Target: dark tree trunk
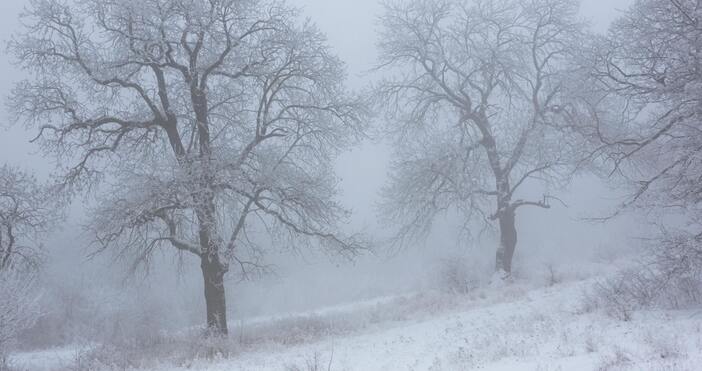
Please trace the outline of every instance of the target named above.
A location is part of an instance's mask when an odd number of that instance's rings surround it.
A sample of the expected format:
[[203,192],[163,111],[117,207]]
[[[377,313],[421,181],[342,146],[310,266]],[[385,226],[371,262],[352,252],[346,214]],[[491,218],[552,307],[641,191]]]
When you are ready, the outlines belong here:
[[211,172],[212,150],[210,132],[208,100],[206,93],[207,88],[196,74],[190,83],[191,100],[197,123],[197,128],[199,148],[199,164],[202,168],[201,191],[199,202],[202,208],[198,213],[200,246],[202,251],[201,266],[203,272],[208,331],[210,336],[228,336],[228,329],[226,311],[226,302],[224,282],[224,276],[228,270],[228,265],[220,261],[219,251],[221,247],[217,238],[216,230],[217,226],[215,209],[214,192],[212,188],[214,176]]
[[[213,231],[216,226],[213,197],[211,192],[205,192],[200,201],[205,207],[198,213],[199,225],[199,232],[200,246],[202,250],[201,259],[201,266],[204,282],[204,291],[206,303],[206,310],[208,331],[211,336],[228,336],[228,329],[226,313],[226,304],[224,280],[224,276],[228,270],[228,266],[220,260],[219,251],[220,246],[217,243],[216,239],[212,238],[217,234]],[[202,189],[206,189],[205,184]]]
[[489,128],[488,120],[483,112],[482,119],[479,123],[478,126],[483,136],[481,143],[487,154],[490,166],[495,177],[497,201],[497,213],[494,217],[499,220],[500,234],[500,244],[496,253],[496,271],[511,275],[512,260],[517,242],[517,235],[515,223],[515,209],[510,203],[512,192],[509,175],[512,168],[510,164],[502,165],[496,143]]
[[515,220],[515,211],[511,208],[507,208],[498,215],[500,231],[500,244],[497,250],[496,257],[496,271],[502,271],[509,275],[511,274],[512,260],[515,250],[517,242],[517,234]]
[[203,257],[201,261],[201,266],[204,282],[204,292],[206,304],[206,310],[208,331],[209,335],[218,336],[226,336],[228,333],[228,329],[226,311],[226,302],[224,282],[224,277],[226,270],[216,257],[214,259]]
[[[0,252],[3,256],[0,257],[0,271],[9,268],[11,259],[13,254],[13,250],[15,243],[15,237],[13,233],[13,229],[11,225],[5,226],[8,241],[6,243],[6,247],[4,248],[0,244]],[[3,237],[1,233],[0,237]]]

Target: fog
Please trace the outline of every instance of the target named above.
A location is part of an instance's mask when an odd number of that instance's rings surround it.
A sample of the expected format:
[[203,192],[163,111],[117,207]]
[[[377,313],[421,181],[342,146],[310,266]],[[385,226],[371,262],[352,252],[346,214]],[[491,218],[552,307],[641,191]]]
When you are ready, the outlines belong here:
[[[271,259],[277,267],[274,275],[250,282],[229,282],[234,310],[249,316],[296,311],[432,286],[437,263],[444,259],[469,254],[477,259],[490,260],[496,243],[494,229],[467,240],[456,222],[447,217],[426,240],[399,250],[376,247],[374,252],[352,262],[308,251],[296,252],[281,248]],[[585,175],[560,194],[567,207],[559,206],[547,211],[526,210],[519,224],[521,248],[516,259],[527,253],[535,266],[570,260],[575,256],[589,258],[603,251],[622,248],[641,235],[628,216],[605,224],[587,222],[586,218],[607,215],[620,202],[622,196],[595,177]],[[85,200],[79,199],[72,204],[66,224],[46,243],[47,257],[44,265],[54,279],[74,281],[78,284],[96,283],[119,290],[126,285],[162,292],[166,289],[194,307],[188,309],[195,320],[200,309],[200,285],[197,264],[187,262],[175,270],[168,257],[153,266],[149,276],[141,280],[122,281],[127,264],[116,264],[101,256],[86,258],[91,251],[86,238],[81,232],[81,225],[86,222],[83,210]],[[378,1],[294,0],[294,4],[326,34],[333,49],[348,66],[348,85],[355,89],[363,89],[374,77],[373,69],[376,65],[377,20],[381,7]],[[379,224],[376,216],[380,190],[386,182],[391,146],[379,139],[368,139],[356,148],[340,157],[336,165],[343,203],[354,211],[348,230],[361,230],[382,240],[384,227]],[[36,132],[26,130],[19,124],[3,130],[0,140],[0,158],[36,172],[44,178],[53,170],[52,160],[40,156],[37,146],[29,142]],[[609,24],[632,1],[588,0],[583,3],[581,13],[600,32],[604,32]],[[19,14],[26,5],[23,1],[14,0],[1,3],[0,37],[7,41],[20,24]],[[7,96],[22,74],[12,62],[12,58],[4,51],[0,59],[2,95]],[[8,122],[8,114],[3,112],[3,121]]]
[[[264,316],[280,316],[373,299],[431,291],[440,288],[445,261],[465,261],[482,276],[490,277],[500,236],[496,227],[477,222],[466,228],[459,216],[449,212],[438,217],[427,237],[400,247],[390,245],[388,228],[378,219],[381,191],[388,183],[393,150],[390,141],[382,136],[383,116],[375,115],[367,138],[335,159],[335,168],[339,183],[341,204],[352,211],[349,222],[342,227],[347,233],[362,232],[373,240],[371,249],[351,260],[318,250],[298,249],[291,246],[271,246],[266,254],[266,262],[274,266],[271,273],[246,281],[231,277],[226,281],[228,311],[232,324],[242,324]],[[57,229],[44,239],[40,281],[47,287],[46,297],[58,296],[57,290],[90,292],[98,311],[116,307],[140,313],[159,313],[159,326],[172,331],[202,325],[205,309],[202,297],[202,275],[197,258],[164,253],[158,254],[147,270],[130,271],[130,261],[117,259],[108,251],[97,255],[83,226],[91,221],[86,211],[95,202],[94,195],[75,197]],[[619,184],[588,173],[578,174],[566,187],[556,187],[534,182],[520,192],[520,197],[554,194],[560,198],[547,210],[528,208],[520,211],[516,225],[519,235],[514,274],[516,278],[540,280],[548,274],[548,267],[557,266],[559,270],[588,270],[588,265],[606,263],[641,247],[641,238],[651,235],[645,212],[627,211],[605,221],[592,221],[597,218],[612,215],[629,193]],[[347,66],[347,86],[361,91],[380,79],[377,48],[381,2],[376,0],[289,0],[325,34],[332,49]],[[0,133],[0,160],[35,173],[41,180],[48,180],[55,168],[54,159],[42,156],[36,143],[30,143],[37,130],[10,122],[11,116],[3,105],[2,112],[3,129]],[[579,13],[599,33],[604,34],[612,21],[633,4],[634,0],[584,0]],[[0,39],[8,41],[21,25],[19,15],[29,1],[13,0],[0,3]],[[25,77],[6,50],[2,50],[0,60],[0,95],[7,98],[17,82]]]

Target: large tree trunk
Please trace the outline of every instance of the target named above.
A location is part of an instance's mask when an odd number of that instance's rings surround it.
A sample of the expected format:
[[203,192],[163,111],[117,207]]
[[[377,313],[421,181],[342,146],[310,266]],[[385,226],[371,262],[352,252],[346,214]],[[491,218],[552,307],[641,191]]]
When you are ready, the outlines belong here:
[[517,234],[515,220],[515,212],[512,208],[507,208],[498,215],[500,231],[500,244],[497,250],[496,257],[496,271],[501,271],[509,275],[511,274],[512,260],[515,251],[517,240]]
[[483,114],[481,123],[478,126],[483,136],[481,143],[485,150],[493,173],[495,177],[497,198],[497,212],[496,217],[499,221],[500,233],[500,242],[496,254],[496,272],[502,272],[507,275],[511,274],[512,259],[516,245],[517,239],[517,235],[515,223],[515,209],[510,204],[510,200],[512,192],[510,185],[510,175],[511,167],[506,165],[503,167],[501,163],[500,158],[495,140],[490,131],[487,117]]
[[206,304],[206,310],[208,331],[209,335],[218,336],[226,336],[228,333],[228,329],[226,311],[226,302],[224,282],[224,276],[226,270],[216,257],[212,258],[203,257],[201,261],[201,266],[204,282],[204,292]]
[[209,335],[214,336],[227,336],[228,330],[226,311],[226,303],[224,281],[224,276],[228,270],[228,266],[220,260],[219,251],[220,246],[217,242],[215,229],[216,227],[213,197],[211,192],[205,192],[201,202],[205,207],[198,212],[199,226],[199,234],[200,246],[202,250],[201,257],[201,266],[204,282],[204,291],[206,303],[207,324]]

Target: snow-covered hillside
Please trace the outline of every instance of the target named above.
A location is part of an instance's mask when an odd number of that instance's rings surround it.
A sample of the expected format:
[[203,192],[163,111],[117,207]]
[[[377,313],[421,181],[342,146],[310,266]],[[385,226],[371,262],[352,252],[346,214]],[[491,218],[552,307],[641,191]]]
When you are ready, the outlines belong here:
[[[84,369],[94,369],[96,363],[110,369],[136,368],[165,370],[464,370],[698,370],[702,362],[702,313],[691,311],[657,311],[635,312],[631,321],[622,321],[608,316],[600,310],[591,308],[585,296],[597,277],[543,286],[518,281],[497,287],[484,287],[465,294],[429,293],[382,299],[283,317],[251,320],[237,326],[232,337],[233,349],[226,357],[203,353],[194,360],[186,355],[160,356],[155,363],[121,359],[130,356],[128,352],[105,355],[110,348],[84,351],[66,350],[18,355],[14,364],[28,370],[76,369],[75,358],[80,359]],[[86,359],[96,354],[100,361],[87,364]],[[186,352],[203,345],[192,344]]]

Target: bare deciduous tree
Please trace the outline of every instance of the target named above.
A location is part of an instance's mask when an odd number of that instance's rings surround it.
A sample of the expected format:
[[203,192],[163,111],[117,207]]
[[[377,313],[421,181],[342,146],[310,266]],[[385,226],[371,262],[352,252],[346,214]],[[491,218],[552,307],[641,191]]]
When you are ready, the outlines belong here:
[[496,270],[510,274],[517,240],[516,215],[518,208],[529,206],[548,208],[553,197],[547,194],[537,199],[521,199],[519,191],[528,182],[543,181],[551,185],[568,181],[574,161],[582,154],[576,136],[567,129],[570,125],[566,111],[571,74],[575,68],[570,61],[582,36],[583,26],[576,18],[577,2],[569,0],[477,1],[447,0],[416,0],[411,2],[395,1],[387,3],[380,43],[382,69],[396,68],[400,70],[395,76],[382,82],[379,87],[398,146],[391,184],[387,187],[384,209],[390,219],[401,222],[400,237],[428,231],[436,214],[446,210],[459,210],[469,220],[474,216],[498,221],[500,233],[500,243],[496,256]]
[[622,205],[622,210],[629,208],[672,211],[688,217],[686,227],[664,228],[663,238],[656,243],[652,273],[647,276],[658,292],[676,289],[670,286],[660,289],[661,281],[673,286],[677,281],[687,287],[697,286],[698,297],[702,291],[701,256],[702,224],[702,130],[700,126],[702,101],[702,29],[698,26],[702,16],[702,3],[694,0],[642,0],[636,2],[623,16],[614,22],[607,36],[597,41],[591,55],[593,100],[590,100],[589,110],[593,118],[590,134],[600,146],[591,154],[609,167],[609,174],[623,180],[633,189],[630,196]]
[[49,189],[41,186],[33,176],[16,168],[5,165],[0,168],[0,271],[9,270],[15,268],[25,268],[36,265],[40,259],[40,242],[36,240],[47,231],[55,220],[57,206],[48,193]]
[[41,246],[38,240],[52,227],[58,214],[58,206],[48,189],[40,184],[35,177],[21,170],[4,164],[0,169],[0,369],[5,369],[9,348],[16,339],[20,332],[31,326],[38,317],[38,295],[34,281],[35,271],[41,260]]
[[[639,2],[613,24],[607,38],[596,47],[593,75],[599,83],[595,87],[602,94],[592,105],[595,138],[601,143],[594,155],[604,155],[613,165],[612,174],[619,173],[639,185],[627,205],[632,205],[643,196],[646,203],[662,206],[685,206],[698,203],[701,190],[699,181],[702,136],[698,125],[701,102],[700,91],[702,80],[698,74],[702,32],[695,23],[702,11],[696,1],[658,0],[648,0]],[[611,107],[612,101],[619,107]]]
[[295,245],[316,243],[350,256],[362,246],[357,236],[342,237],[334,231],[347,212],[334,200],[336,185],[331,166],[332,157],[360,134],[364,112],[360,100],[345,91],[343,64],[329,52],[324,36],[312,25],[299,19],[296,12],[280,1],[226,0],[151,0],[129,1],[80,0],[73,1],[35,0],[25,18],[26,27],[11,44],[18,61],[34,76],[16,87],[13,100],[16,111],[41,131],[37,139],[48,153],[56,155],[62,165],[62,182],[67,190],[79,190],[105,178],[110,185],[110,196],[101,199],[90,224],[100,247],[145,264],[159,248],[196,256],[200,261],[204,282],[208,329],[214,334],[227,334],[224,277],[233,261],[242,275],[264,266],[258,259],[261,246],[271,244],[269,238]]

